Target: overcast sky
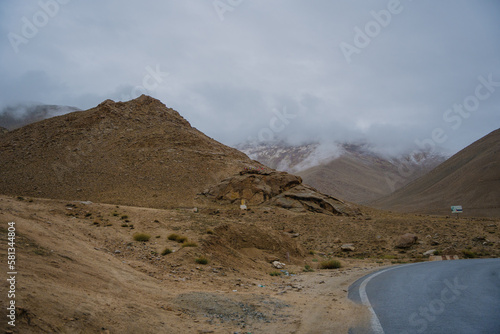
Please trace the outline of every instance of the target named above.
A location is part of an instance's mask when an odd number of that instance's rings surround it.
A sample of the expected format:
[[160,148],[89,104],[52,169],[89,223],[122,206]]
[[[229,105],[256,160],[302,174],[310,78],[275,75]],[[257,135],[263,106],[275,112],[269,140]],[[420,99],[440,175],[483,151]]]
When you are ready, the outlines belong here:
[[193,126],[225,144],[232,145],[250,139],[264,141],[274,138],[285,138],[292,143],[316,140],[368,140],[389,153],[415,149],[419,146],[440,146],[452,154],[500,126],[500,1],[430,0],[337,1],[331,0],[302,1],[294,0],[192,0],[174,1],[86,0],[0,1],[0,55],[0,108],[21,103],[63,104],[88,109],[107,99],[125,101],[147,93],[180,112]]

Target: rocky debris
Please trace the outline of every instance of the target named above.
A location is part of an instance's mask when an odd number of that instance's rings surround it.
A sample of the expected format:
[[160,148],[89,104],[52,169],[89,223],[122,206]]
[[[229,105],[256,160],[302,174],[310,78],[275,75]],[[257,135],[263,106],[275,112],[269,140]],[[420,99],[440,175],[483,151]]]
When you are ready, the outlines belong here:
[[434,249],[430,249],[432,250],[429,250],[423,253],[424,256],[428,256],[432,255],[437,251]]
[[352,244],[344,244],[341,246],[341,250],[347,252],[354,251],[355,249],[354,245]]
[[265,258],[266,261],[270,263],[271,263],[278,261],[279,263],[279,258],[273,255],[266,255]]
[[185,313],[191,316],[207,318],[207,324],[231,322],[241,328],[250,327],[252,322],[259,323],[284,320],[286,316],[282,310],[289,306],[278,300],[268,297],[252,296],[236,298],[217,293],[199,292],[190,292],[180,294],[175,298],[175,302],[181,309]]
[[300,233],[298,233],[292,229],[288,229],[283,231],[284,233],[292,238],[296,238],[300,236]]
[[418,238],[415,234],[409,233],[407,233],[401,236],[400,236],[395,246],[397,248],[405,249],[409,248],[415,244],[417,242]]
[[228,204],[237,203],[243,200],[250,205],[272,205],[299,212],[311,211],[325,214],[338,215],[351,215],[355,212],[350,206],[342,201],[319,192],[315,189],[306,185],[302,184],[302,179],[298,176],[292,175],[285,172],[258,170],[242,170],[239,174],[223,180],[219,183],[204,191],[202,195],[217,202]]
[[283,269],[285,266],[285,264],[281,262],[277,261],[274,261],[272,264],[274,268],[279,269]]

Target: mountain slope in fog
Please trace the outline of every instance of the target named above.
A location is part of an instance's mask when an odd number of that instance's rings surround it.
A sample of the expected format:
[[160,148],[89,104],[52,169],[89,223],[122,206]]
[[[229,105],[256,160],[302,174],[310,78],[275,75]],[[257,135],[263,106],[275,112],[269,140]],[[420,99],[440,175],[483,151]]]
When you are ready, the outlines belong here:
[[324,193],[358,203],[365,203],[387,195],[406,184],[428,172],[445,160],[443,155],[421,151],[395,157],[389,157],[376,153],[367,143],[345,143],[324,145],[316,143],[294,146],[287,145],[283,143],[275,143],[268,145],[253,145],[249,143],[237,147],[252,158],[270,167],[294,173],[301,176],[306,184],[310,185]]

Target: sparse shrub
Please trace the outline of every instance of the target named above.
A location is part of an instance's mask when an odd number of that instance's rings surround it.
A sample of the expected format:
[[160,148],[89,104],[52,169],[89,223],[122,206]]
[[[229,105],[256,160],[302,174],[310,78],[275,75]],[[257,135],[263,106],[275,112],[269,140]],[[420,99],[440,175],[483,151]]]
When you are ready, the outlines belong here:
[[110,223],[108,223],[104,226],[112,226],[114,224]]
[[207,234],[212,235],[214,234],[214,231],[210,229],[209,228],[206,232]]
[[93,225],[99,225],[101,224],[97,221],[95,221],[94,220]]
[[135,233],[133,236],[134,240],[136,241],[140,241],[147,242],[152,237],[148,234],[144,233]]
[[160,237],[162,236],[158,235],[154,238],[162,238]]
[[168,240],[176,241],[177,239],[177,238],[181,237],[177,234],[173,233],[167,236]]
[[122,220],[130,218],[127,216],[129,215],[122,215],[121,218]]
[[171,234],[167,237],[169,240],[176,241],[180,243],[183,243],[187,241],[188,240],[187,237],[178,235],[179,234],[172,233],[174,234]]
[[275,271],[271,272],[270,271],[270,276],[281,276],[281,272]]
[[198,247],[197,243],[193,242],[186,242],[188,241],[184,242],[181,246],[182,247]]
[[315,258],[311,260],[314,262],[318,262],[318,259]]
[[208,264],[209,260],[205,257],[203,256],[201,256],[197,258],[196,257],[195,261],[197,264],[201,264],[204,265]]
[[463,250],[462,253],[465,259],[466,258],[476,258],[477,256],[478,255],[474,252],[470,250]]
[[314,269],[309,265],[305,265],[304,269],[302,270],[305,272],[314,272]]
[[433,253],[433,255],[437,256],[442,254],[442,251],[440,250],[435,250]]
[[167,255],[173,252],[172,251],[171,249],[167,247],[167,248],[164,249],[161,254],[163,256]]
[[309,253],[311,255],[315,255],[316,252],[314,250],[310,250]]
[[86,212],[85,217],[89,217],[92,216],[92,213],[87,213]]
[[24,201],[25,199],[25,198],[21,196],[17,196],[17,199],[21,201]]
[[154,222],[155,223],[159,223],[159,220],[155,219]]
[[110,215],[114,216],[118,216],[120,214],[118,212],[114,212]]
[[129,225],[125,223],[121,224],[121,227],[128,227]]
[[330,260],[322,261],[320,264],[320,268],[323,269],[336,269],[341,268],[342,265],[341,265],[340,261],[331,259]]

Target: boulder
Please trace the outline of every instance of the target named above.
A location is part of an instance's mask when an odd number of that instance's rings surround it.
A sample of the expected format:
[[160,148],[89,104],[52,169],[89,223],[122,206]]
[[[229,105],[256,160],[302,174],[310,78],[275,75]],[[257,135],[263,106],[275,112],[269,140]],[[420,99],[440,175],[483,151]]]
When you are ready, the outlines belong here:
[[279,269],[283,269],[285,266],[285,264],[278,261],[274,261],[272,264],[274,268]]
[[354,245],[352,244],[344,244],[341,246],[341,250],[344,251],[348,252],[350,251],[354,251],[355,249]]
[[432,250],[429,250],[423,253],[424,257],[425,256],[435,255],[433,254],[437,251],[434,249],[430,249]]
[[411,233],[407,233],[399,237],[398,241],[396,243],[395,247],[398,248],[404,249],[409,248],[415,244],[417,242],[418,238],[417,236]]

